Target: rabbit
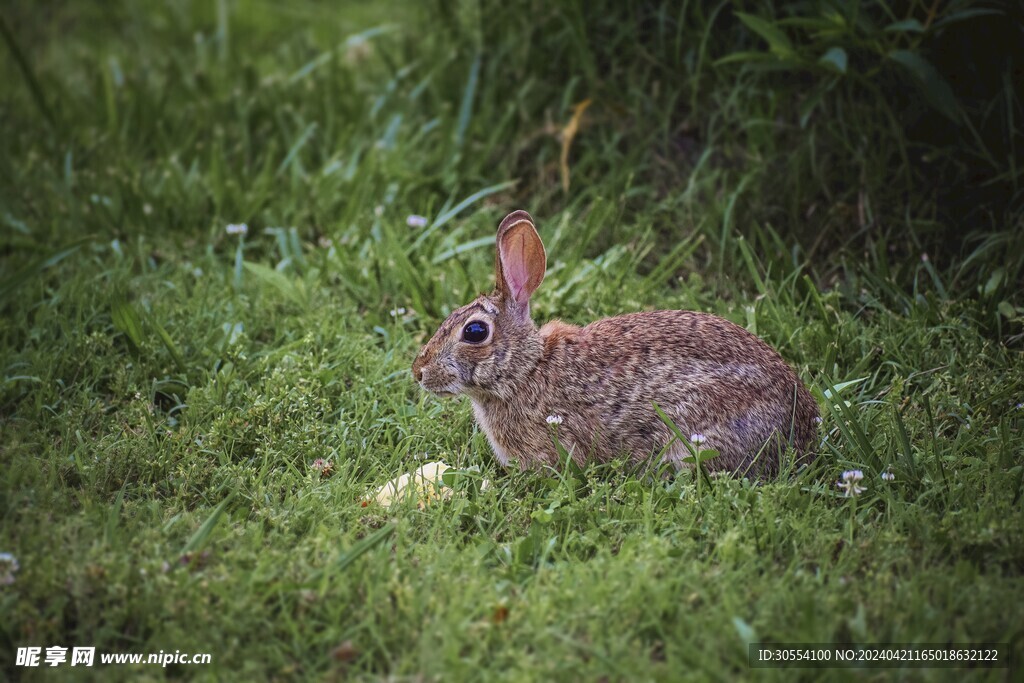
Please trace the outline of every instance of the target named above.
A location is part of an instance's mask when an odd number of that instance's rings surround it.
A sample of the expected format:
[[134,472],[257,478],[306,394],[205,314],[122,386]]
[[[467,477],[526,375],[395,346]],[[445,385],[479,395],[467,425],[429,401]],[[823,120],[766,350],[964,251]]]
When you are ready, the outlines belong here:
[[819,423],[818,408],[808,389],[776,351],[750,332],[720,317],[700,312],[665,310],[624,314],[577,327],[555,319],[538,328],[530,317],[530,299],[546,275],[546,251],[529,213],[519,210],[502,219],[496,236],[496,290],[452,312],[415,358],[411,372],[420,387],[441,397],[468,395],[475,417],[502,466],[560,467],[554,436],[578,465],[625,456],[640,464],[658,454],[677,468],[692,467],[692,444],[683,443],[655,412],[655,403],[689,440],[720,453],[704,463],[707,471],[767,477],[777,474],[788,443],[793,446],[799,463],[813,460],[811,449]]

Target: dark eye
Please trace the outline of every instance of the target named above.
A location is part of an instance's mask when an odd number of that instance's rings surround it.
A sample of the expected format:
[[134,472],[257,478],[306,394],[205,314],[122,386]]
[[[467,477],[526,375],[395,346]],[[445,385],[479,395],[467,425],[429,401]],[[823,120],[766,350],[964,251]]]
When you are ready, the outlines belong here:
[[480,343],[485,341],[488,336],[488,327],[484,322],[474,321],[465,325],[462,335],[464,341],[471,343]]

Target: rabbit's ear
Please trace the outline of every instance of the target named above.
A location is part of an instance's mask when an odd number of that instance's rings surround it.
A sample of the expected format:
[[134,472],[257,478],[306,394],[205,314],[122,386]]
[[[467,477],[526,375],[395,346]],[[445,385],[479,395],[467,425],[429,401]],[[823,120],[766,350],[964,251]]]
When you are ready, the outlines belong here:
[[500,295],[517,306],[528,303],[529,298],[542,282],[546,267],[546,256],[544,246],[529,214],[520,210],[507,215],[499,226],[496,241],[496,285]]

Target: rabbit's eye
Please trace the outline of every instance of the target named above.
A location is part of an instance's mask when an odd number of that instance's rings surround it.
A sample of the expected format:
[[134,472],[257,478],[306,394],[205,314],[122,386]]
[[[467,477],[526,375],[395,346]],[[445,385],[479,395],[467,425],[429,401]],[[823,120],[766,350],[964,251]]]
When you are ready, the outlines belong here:
[[462,336],[464,341],[471,343],[480,343],[485,341],[488,336],[488,327],[484,322],[474,321],[466,324],[463,330]]

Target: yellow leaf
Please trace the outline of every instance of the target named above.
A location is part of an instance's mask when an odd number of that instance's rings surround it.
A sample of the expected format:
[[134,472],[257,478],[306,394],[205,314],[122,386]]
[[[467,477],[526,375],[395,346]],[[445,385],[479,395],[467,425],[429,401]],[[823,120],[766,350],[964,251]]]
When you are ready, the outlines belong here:
[[584,112],[592,104],[589,98],[577,103],[574,107],[574,112],[569,122],[562,130],[562,140],[560,164],[562,186],[565,193],[568,193],[570,185],[569,153],[571,145],[578,131],[580,121]]

